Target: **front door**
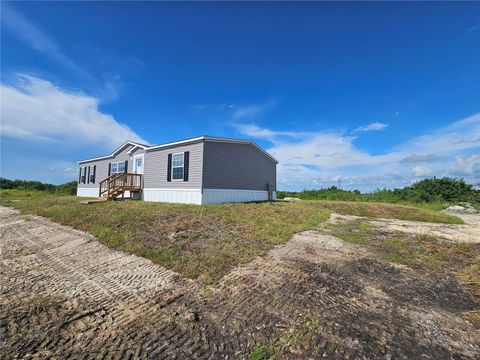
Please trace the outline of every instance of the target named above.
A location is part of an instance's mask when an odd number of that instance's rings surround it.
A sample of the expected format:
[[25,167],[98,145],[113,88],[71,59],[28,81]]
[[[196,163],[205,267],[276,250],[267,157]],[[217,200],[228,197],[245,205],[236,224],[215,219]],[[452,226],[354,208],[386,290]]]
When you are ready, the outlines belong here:
[[144,156],[142,155],[140,156],[135,156],[134,159],[134,172],[137,174],[143,174],[144,164]]

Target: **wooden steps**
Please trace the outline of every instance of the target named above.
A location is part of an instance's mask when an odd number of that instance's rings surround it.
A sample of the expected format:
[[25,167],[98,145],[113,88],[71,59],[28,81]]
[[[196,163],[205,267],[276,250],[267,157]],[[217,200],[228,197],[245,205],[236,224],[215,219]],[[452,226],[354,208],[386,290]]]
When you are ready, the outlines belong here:
[[121,196],[122,200],[125,196],[125,193],[128,192],[130,196],[128,197],[132,199],[132,193],[140,192],[142,188],[142,174],[126,173],[122,173],[120,174],[114,174],[105,179],[100,182],[99,189],[99,195],[101,198],[105,198],[109,200],[113,200]]

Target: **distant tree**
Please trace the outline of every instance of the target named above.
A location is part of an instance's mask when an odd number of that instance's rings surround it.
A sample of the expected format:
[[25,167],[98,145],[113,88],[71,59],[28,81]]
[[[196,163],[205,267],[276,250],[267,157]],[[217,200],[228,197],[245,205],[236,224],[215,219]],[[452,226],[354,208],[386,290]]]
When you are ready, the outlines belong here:
[[39,181],[25,180],[17,180],[19,179],[12,180],[4,178],[0,178],[0,189],[17,189],[28,190],[45,191],[54,193],[69,194],[73,195],[77,193],[76,192],[77,183],[78,182],[74,181],[59,185],[55,185],[46,183],[43,183]]

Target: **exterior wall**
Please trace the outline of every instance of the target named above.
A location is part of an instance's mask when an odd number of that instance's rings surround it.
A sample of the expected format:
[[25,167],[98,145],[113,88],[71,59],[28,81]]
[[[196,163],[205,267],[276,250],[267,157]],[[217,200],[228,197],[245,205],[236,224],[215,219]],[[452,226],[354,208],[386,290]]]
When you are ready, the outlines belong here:
[[97,186],[97,188],[87,187],[89,188],[77,187],[77,196],[82,197],[98,197],[99,195],[99,191]]
[[[96,164],[96,174],[94,183],[79,183],[78,186],[79,189],[94,188],[97,190],[97,194],[93,196],[98,196],[99,183],[103,180],[108,177],[108,167],[109,163],[115,162],[128,161],[128,172],[133,172],[133,153],[131,156],[128,152],[132,149],[133,145],[128,145],[118,154],[114,157],[106,159],[88,162],[79,164],[79,168],[91,166],[91,171]],[[144,151],[140,149],[140,150],[135,152],[135,154],[139,154]],[[78,180],[78,173],[77,175],[77,182]],[[80,193],[86,193],[84,191]]]
[[144,201],[159,202],[175,203],[192,204],[198,205],[202,204],[202,194],[201,189],[173,189],[169,188],[165,189],[156,188],[147,188],[143,190],[142,197]]
[[247,144],[240,144],[209,141],[204,141],[203,188],[203,189],[256,190],[266,191],[268,182],[273,184],[276,189],[276,163],[274,162],[251,145]]
[[[144,166],[144,189],[201,189],[202,185],[203,146],[203,141],[191,144],[147,151],[145,155]],[[167,181],[168,154],[170,154],[189,151],[189,181]]]
[[[222,189],[204,189],[203,191],[199,189],[156,189],[148,188],[143,190],[143,201],[177,203],[199,205],[208,204],[214,204],[238,202],[245,202],[268,201],[268,191],[252,190]],[[276,199],[276,192],[273,193],[274,199]]]
[[[216,204],[220,203],[243,202],[247,202],[268,201],[268,191],[256,190],[248,190],[226,189],[204,189],[202,195],[202,204]],[[276,192],[273,192],[273,199],[276,200]]]

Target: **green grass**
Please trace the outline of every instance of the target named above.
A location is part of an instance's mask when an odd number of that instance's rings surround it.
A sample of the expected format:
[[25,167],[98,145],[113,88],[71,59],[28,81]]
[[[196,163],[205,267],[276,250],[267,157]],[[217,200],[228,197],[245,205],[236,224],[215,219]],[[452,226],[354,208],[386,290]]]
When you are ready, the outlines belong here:
[[258,344],[257,344],[250,351],[248,359],[251,360],[267,360],[272,358],[272,357],[269,351],[266,346]]
[[[215,282],[235,266],[251,261],[254,257],[265,255],[273,246],[287,242],[294,233],[313,228],[327,219],[332,211],[344,214],[350,214],[371,217],[386,217],[412,220],[459,223],[459,219],[445,214],[414,208],[384,204],[316,201],[234,204],[212,205],[204,206],[152,203],[137,201],[112,201],[88,205],[80,205],[79,198],[72,196],[61,196],[38,191],[0,190],[0,204],[14,207],[26,214],[34,214],[47,217],[59,223],[92,233],[101,242],[113,248],[148,258],[154,262],[191,278],[199,278],[208,283]],[[362,238],[369,232],[368,225],[363,225],[359,234],[345,235],[351,237],[350,241],[360,243]]]
[[441,211],[453,204],[446,202],[438,202],[420,203],[416,203],[406,202],[404,203],[399,203],[399,205],[403,205],[407,206],[414,207],[426,210],[437,211]]

